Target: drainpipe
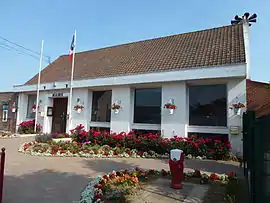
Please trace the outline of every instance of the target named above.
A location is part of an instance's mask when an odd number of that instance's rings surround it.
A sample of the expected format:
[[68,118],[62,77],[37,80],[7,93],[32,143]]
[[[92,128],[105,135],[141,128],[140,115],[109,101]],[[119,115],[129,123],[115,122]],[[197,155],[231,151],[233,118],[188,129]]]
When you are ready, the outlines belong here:
[[250,34],[249,27],[249,22],[245,19],[243,19],[243,32],[244,42],[245,50],[246,66],[246,79],[250,79],[250,43],[249,32]]

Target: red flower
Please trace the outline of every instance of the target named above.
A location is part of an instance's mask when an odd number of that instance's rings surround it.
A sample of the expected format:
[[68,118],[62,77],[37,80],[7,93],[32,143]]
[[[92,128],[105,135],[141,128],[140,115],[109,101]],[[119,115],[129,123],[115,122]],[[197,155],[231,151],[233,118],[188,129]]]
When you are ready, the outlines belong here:
[[105,181],[104,180],[100,180],[99,183],[100,185],[104,186],[105,185]]
[[85,129],[83,128],[85,127],[81,124],[77,126],[76,126],[75,130],[77,131]]
[[143,152],[139,151],[137,154],[140,156],[144,155],[143,154]]
[[166,103],[164,106],[164,108],[171,109],[176,109],[176,105],[170,103]]
[[122,175],[121,174],[121,172],[117,171],[116,174],[118,176]]
[[94,197],[95,199],[99,199],[103,196],[102,195],[98,193],[97,194],[96,193]]
[[217,174],[213,173],[210,175],[210,180],[214,180],[212,181],[218,180],[218,178]]
[[197,143],[193,143],[193,147],[196,149],[198,149],[198,144]]
[[201,173],[200,170],[195,170],[194,172],[196,177],[201,177]]
[[111,174],[108,176],[112,179],[113,179],[117,176],[115,174]]

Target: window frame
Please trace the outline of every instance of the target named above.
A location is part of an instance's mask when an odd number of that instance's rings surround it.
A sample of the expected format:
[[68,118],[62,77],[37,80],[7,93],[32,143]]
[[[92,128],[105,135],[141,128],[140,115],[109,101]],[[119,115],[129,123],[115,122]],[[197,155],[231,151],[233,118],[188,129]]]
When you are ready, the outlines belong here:
[[[162,111],[161,113],[162,107],[162,86],[152,86],[148,87],[135,87],[131,89],[131,109],[131,129],[144,130],[161,130],[162,116]],[[141,123],[136,123],[134,122],[135,116],[134,118],[135,112],[135,98],[136,100],[135,94],[135,90],[138,89],[158,89],[156,88],[160,88],[161,92],[160,109],[160,124]]]
[[[194,132],[194,133],[196,132],[192,130],[195,129],[197,133],[198,132],[207,133],[211,133],[215,131],[215,130],[220,130],[220,133],[223,134],[227,134],[228,128],[228,84],[226,83],[221,82],[219,83],[214,83],[196,84],[191,84],[187,85],[187,113],[188,111],[187,118],[187,124],[188,122],[187,128],[188,132]],[[214,86],[217,85],[224,85],[225,87],[225,92],[226,110],[226,124],[221,126],[221,125],[217,126],[211,125],[208,126],[204,125],[194,125],[190,124],[190,87],[203,86]],[[215,133],[219,133],[219,131],[218,132]],[[199,131],[197,130],[200,129]]]

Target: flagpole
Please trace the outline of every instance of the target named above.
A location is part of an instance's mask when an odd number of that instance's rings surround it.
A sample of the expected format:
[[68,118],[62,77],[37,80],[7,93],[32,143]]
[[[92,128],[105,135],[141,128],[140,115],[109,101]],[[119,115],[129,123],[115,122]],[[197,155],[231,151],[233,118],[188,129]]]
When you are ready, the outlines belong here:
[[72,66],[71,75],[70,86],[69,105],[69,130],[71,130],[72,126],[72,117],[71,119],[72,115],[71,117],[72,113],[72,99],[73,89],[73,85],[74,69],[75,56],[76,46],[76,31],[75,29],[74,36],[74,47],[72,55]]
[[37,125],[38,108],[39,106],[39,97],[40,87],[41,71],[42,67],[43,55],[43,50],[44,40],[42,40],[41,45],[40,60],[39,72],[38,77],[37,93],[36,101],[35,116],[35,122],[34,129],[34,133],[36,133]]

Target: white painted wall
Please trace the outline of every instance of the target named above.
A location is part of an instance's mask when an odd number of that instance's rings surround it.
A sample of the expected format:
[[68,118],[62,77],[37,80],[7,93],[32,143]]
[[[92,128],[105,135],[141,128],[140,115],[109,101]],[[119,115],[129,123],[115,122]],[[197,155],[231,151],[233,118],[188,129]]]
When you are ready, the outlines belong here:
[[[83,111],[80,113],[78,113],[72,109],[72,126],[71,129],[75,128],[77,125],[81,124],[87,127],[89,122],[90,116],[90,105],[89,105],[92,101],[91,99],[89,102],[89,93],[88,89],[84,88],[85,89],[73,89],[72,104],[72,108],[76,105],[79,104],[79,105],[83,105],[84,107]],[[77,99],[81,100],[80,101],[78,104]]]
[[115,103],[120,105],[120,110],[118,114],[115,114],[114,111],[111,111],[111,120],[110,127],[112,132],[116,132],[118,133],[123,132],[127,132],[131,131],[132,115],[131,116],[132,106],[132,100],[131,102],[132,93],[131,88],[128,86],[117,86],[112,89],[112,104]]
[[[161,126],[161,130],[162,132],[165,137],[172,137],[176,135],[181,136],[187,136],[186,126],[188,122],[187,117],[187,90],[186,83],[184,82],[176,82],[172,83],[164,83],[162,86],[162,107]],[[170,102],[171,99],[174,100],[174,104],[175,104],[177,108],[174,112],[174,114],[170,115],[168,110],[163,108],[166,103]]]
[[[244,117],[238,115],[234,115],[234,111],[230,109],[230,108],[233,103],[240,102],[246,105],[246,80],[244,79],[229,79],[227,87],[228,91],[228,98],[227,96],[228,102],[228,127],[233,126],[240,126],[241,133],[242,131],[242,118]],[[242,147],[242,133],[239,135],[229,135],[229,138],[231,142],[232,146],[232,151],[235,153],[243,154]],[[245,110],[245,108],[244,108],[242,114]]]
[[17,122],[16,129],[16,133],[18,129],[18,125],[22,122],[26,120],[27,110],[28,96],[26,94],[22,93],[21,92],[18,96],[18,104],[17,115],[17,119],[16,124]]

